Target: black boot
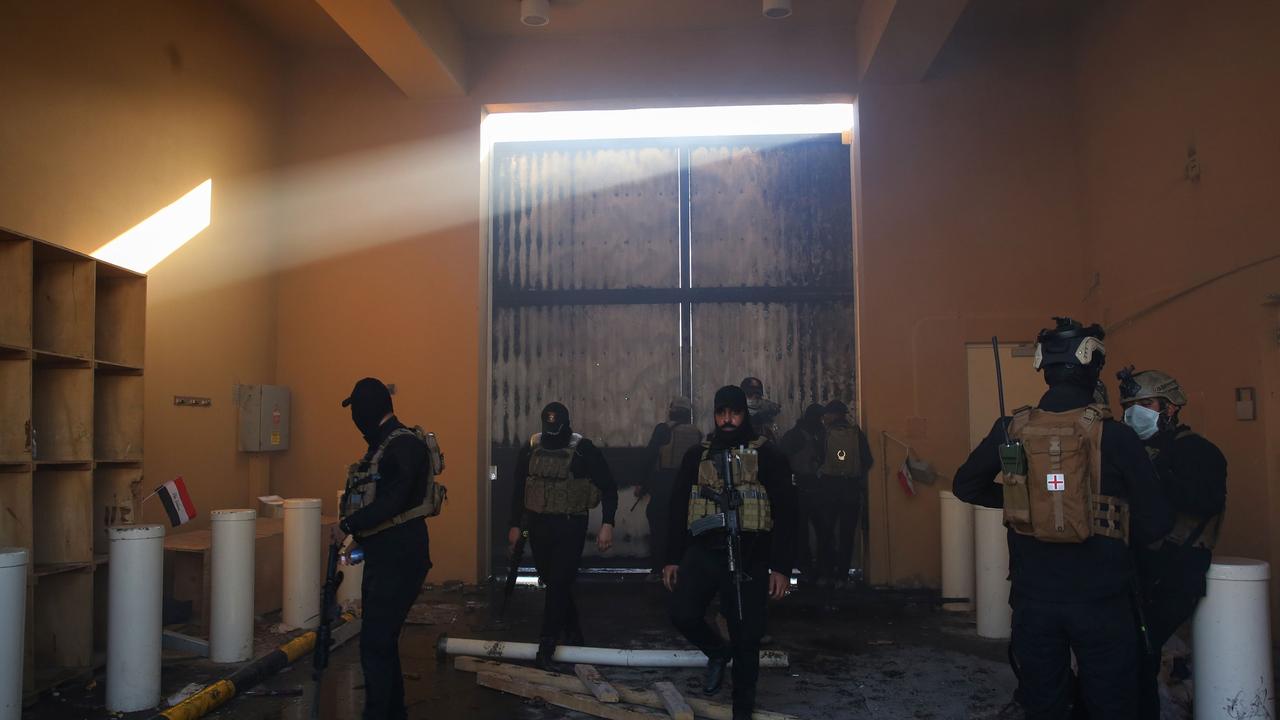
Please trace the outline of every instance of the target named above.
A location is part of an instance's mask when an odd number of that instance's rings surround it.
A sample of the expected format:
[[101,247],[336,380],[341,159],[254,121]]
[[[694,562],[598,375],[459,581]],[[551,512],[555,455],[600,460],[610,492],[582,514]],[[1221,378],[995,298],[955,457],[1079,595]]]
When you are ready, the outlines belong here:
[[708,659],[704,682],[703,693],[707,695],[713,695],[718,692],[722,685],[726,668],[729,662],[729,657],[713,657]]
[[534,663],[537,668],[544,670],[551,670],[553,667],[553,658],[556,647],[556,643],[554,638],[541,638],[535,658]]

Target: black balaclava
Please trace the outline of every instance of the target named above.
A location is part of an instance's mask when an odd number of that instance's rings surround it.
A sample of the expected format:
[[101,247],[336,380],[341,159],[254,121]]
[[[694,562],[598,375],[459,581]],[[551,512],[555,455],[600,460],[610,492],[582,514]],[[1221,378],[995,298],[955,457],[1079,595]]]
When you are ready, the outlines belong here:
[[714,411],[726,408],[743,412],[743,424],[727,432],[721,429],[718,422],[712,436],[712,446],[719,449],[743,445],[754,439],[756,435],[752,428],[748,411],[746,395],[740,386],[724,386],[717,391],[714,397]]
[[367,377],[357,382],[348,398],[342,401],[342,407],[350,407],[352,420],[364,438],[368,441],[375,437],[382,419],[393,411],[391,396],[386,386],[377,378]]
[[569,411],[561,402],[551,402],[544,407],[541,413],[542,432],[541,437],[541,446],[550,449],[555,449],[567,447],[572,433]]

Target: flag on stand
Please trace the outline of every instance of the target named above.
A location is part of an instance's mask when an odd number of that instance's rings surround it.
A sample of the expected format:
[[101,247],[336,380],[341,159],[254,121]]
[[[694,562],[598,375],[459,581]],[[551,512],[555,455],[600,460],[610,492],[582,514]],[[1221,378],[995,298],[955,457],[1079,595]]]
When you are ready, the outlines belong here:
[[190,498],[183,478],[180,476],[160,487],[156,490],[173,527],[177,527],[195,518],[197,514],[196,509]]
[[910,466],[907,460],[904,460],[897,473],[898,480],[904,492],[909,496],[915,496],[916,492]]

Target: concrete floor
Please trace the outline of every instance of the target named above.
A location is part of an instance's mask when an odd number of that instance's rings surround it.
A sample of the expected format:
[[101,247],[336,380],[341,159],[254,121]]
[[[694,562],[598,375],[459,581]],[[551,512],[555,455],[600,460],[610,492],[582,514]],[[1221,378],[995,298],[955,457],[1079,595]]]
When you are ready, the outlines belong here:
[[[878,718],[965,719],[994,717],[1011,696],[1015,681],[1005,661],[1005,643],[977,638],[971,616],[938,611],[928,593],[859,590],[819,597],[816,591],[802,590],[773,605],[769,629],[774,638],[771,647],[789,652],[791,668],[761,671],[758,707],[808,718]],[[488,589],[455,585],[425,589],[401,643],[410,718],[527,719],[587,717],[475,686],[475,676],[436,662],[435,641],[442,631],[453,636],[535,641],[542,593],[533,587],[518,587],[503,631],[490,621]],[[588,643],[616,647],[687,647],[665,621],[665,592],[659,584],[646,583],[635,577],[584,580],[578,589]],[[310,659],[240,696],[208,718],[309,718]],[[364,690],[355,640],[334,651],[322,692],[321,717],[327,720],[359,718]],[[30,720],[114,717],[103,710],[104,679],[100,673],[91,689],[87,679],[45,697],[23,715]],[[167,657],[163,675],[164,693],[174,693],[193,682],[206,683],[227,671],[198,658]],[[701,685],[701,671],[601,668],[606,677],[624,685],[647,686],[664,678],[693,694]],[[259,644],[268,649],[278,639],[264,634]],[[728,682],[717,700],[729,702]]]

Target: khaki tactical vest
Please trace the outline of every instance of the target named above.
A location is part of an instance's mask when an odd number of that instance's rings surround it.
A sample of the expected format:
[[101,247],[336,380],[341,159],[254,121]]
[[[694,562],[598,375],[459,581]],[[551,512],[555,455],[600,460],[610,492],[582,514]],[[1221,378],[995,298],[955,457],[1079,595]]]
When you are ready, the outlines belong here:
[[[1185,546],[1213,550],[1220,536],[1224,513],[1207,518],[1177,511],[1173,528],[1163,540],[1181,547]],[[1175,441],[1197,434],[1188,429],[1178,431]],[[1148,454],[1153,461],[1158,457],[1160,452],[1157,448],[1147,447]]]
[[686,452],[702,440],[702,432],[695,426],[688,423],[680,423],[668,422],[667,425],[671,432],[671,437],[668,443],[660,448],[658,467],[662,470],[674,470],[678,469]]
[[[772,515],[767,490],[759,478],[759,463],[758,450],[767,440],[759,436],[748,445],[732,449],[732,470],[735,489],[741,500],[738,510],[740,530],[744,532],[766,532],[772,530]],[[687,525],[690,529],[696,521],[722,511],[715,500],[704,496],[703,487],[712,493],[721,493],[725,487],[722,477],[723,453],[711,454],[709,441],[702,441],[702,458],[699,466],[698,481],[691,490],[687,520]]]
[[1026,461],[1026,475],[1002,472],[998,480],[1003,486],[1004,523],[1019,534],[1031,536],[1046,542],[1078,543],[1096,535],[1128,541],[1128,504],[1126,500],[1101,494],[1101,438],[1104,419],[1110,417],[1110,409],[1101,405],[1091,405],[1079,409],[1057,413],[1030,408],[1016,410],[1008,430],[1011,440],[1021,443]]
[[819,475],[825,477],[859,477],[866,471],[863,465],[857,427],[851,424],[831,427],[827,429],[825,454],[822,464],[819,468]]
[[526,510],[537,513],[556,514],[584,514],[599,504],[601,499],[600,490],[587,478],[576,478],[571,471],[573,459],[582,436],[574,433],[567,447],[556,449],[548,449],[541,446],[541,434],[534,435],[530,442],[532,449],[525,484],[524,505]]
[[345,491],[339,509],[342,518],[346,518],[358,511],[373,504],[376,495],[380,461],[386,449],[394,439],[407,435],[415,436],[428,449],[428,461],[426,465],[426,492],[422,503],[370,529],[361,532],[360,537],[368,537],[394,526],[423,517],[433,517],[439,514],[445,501],[447,490],[443,484],[436,482],[435,477],[444,471],[444,457],[434,433],[426,432],[419,425],[412,428],[399,428],[388,435],[376,449],[368,462],[357,462],[349,466]]

